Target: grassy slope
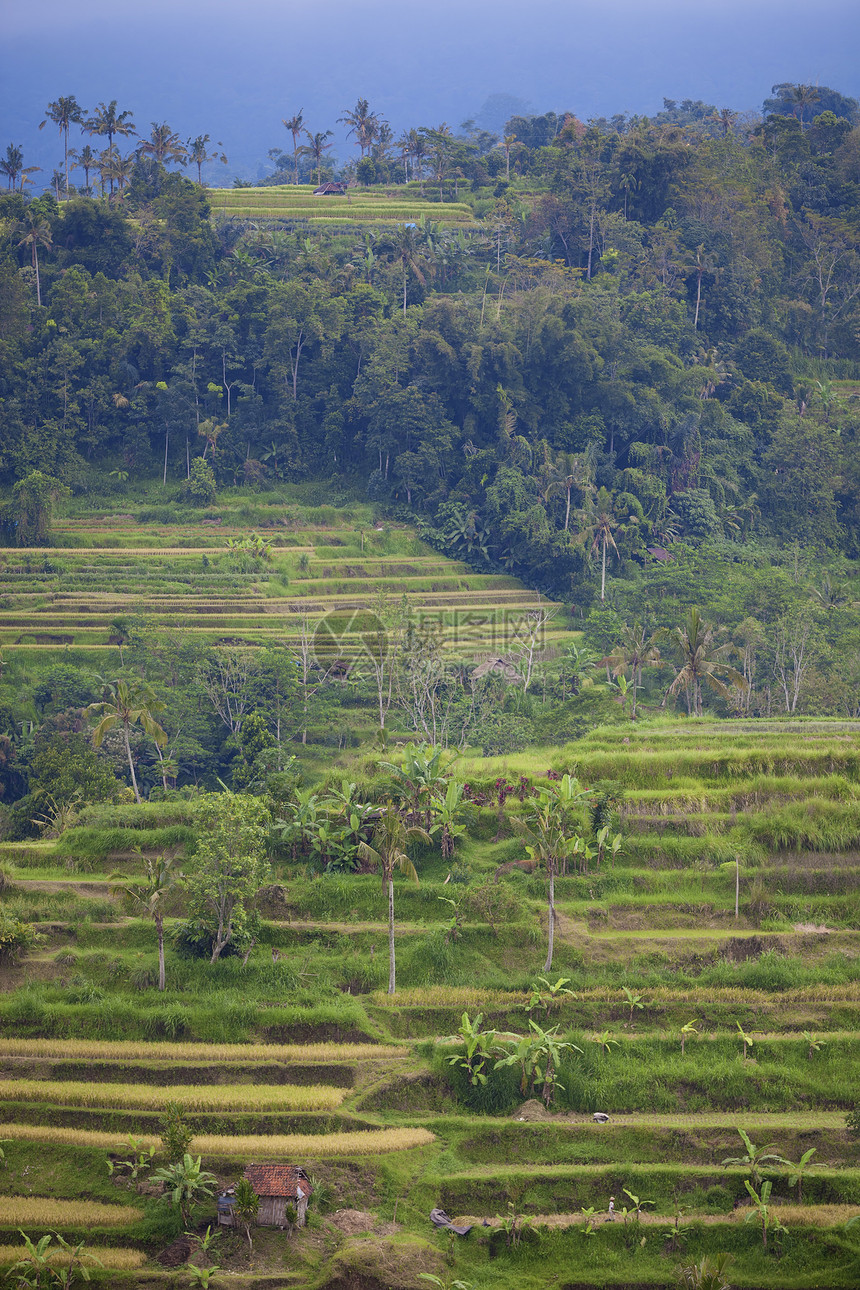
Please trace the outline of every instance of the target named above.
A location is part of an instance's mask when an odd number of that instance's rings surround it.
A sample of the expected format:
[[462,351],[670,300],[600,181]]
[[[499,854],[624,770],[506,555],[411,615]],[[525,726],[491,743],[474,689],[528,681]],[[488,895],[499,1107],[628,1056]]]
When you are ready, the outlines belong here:
[[[108,829],[72,832],[58,843],[3,845],[0,858],[12,881],[3,905],[43,924],[47,940],[24,966],[0,971],[0,1078],[18,1082],[15,1099],[0,1100],[8,1168],[0,1173],[0,1194],[135,1205],[144,1215],[119,1226],[75,1228],[73,1211],[55,1210],[52,1226],[106,1249],[158,1250],[171,1234],[167,1208],[108,1177],[103,1158],[129,1132],[157,1137],[159,1108],[169,1086],[211,1085],[216,1110],[191,1112],[197,1148],[222,1182],[233,1181],[241,1161],[287,1151],[331,1187],[336,1207],[369,1210],[399,1230],[347,1238],[321,1214],[300,1239],[261,1232],[252,1255],[238,1238],[223,1245],[219,1260],[240,1274],[267,1273],[267,1285],[419,1286],[422,1269],[445,1275],[448,1240],[426,1222],[432,1205],[492,1222],[510,1206],[548,1221],[539,1244],[497,1251],[483,1228],[455,1247],[451,1274],[483,1286],[672,1286],[677,1266],[721,1249],[733,1252],[732,1284],[745,1287],[850,1287],[860,1282],[860,1241],[843,1224],[860,1206],[860,1143],[845,1131],[845,1111],[860,1100],[860,918],[860,730],[849,722],[717,723],[665,721],[600,731],[572,745],[499,759],[465,759],[461,770],[476,788],[570,768],[589,784],[610,778],[624,784],[624,848],[613,868],[559,878],[556,974],[570,977],[575,994],[539,1022],[560,1025],[584,1051],[564,1072],[557,1112],[513,1111],[521,1099],[512,1081],[495,1109],[460,1080],[453,1097],[448,1043],[464,1009],[498,1029],[524,1030],[526,998],[543,962],[546,923],[544,882],[510,865],[523,857],[512,819],[522,808],[516,797],[476,812],[453,876],[435,851],[417,855],[422,885],[397,884],[399,996],[385,996],[385,909],[377,878],[309,876],[301,865],[280,865],[281,896],[267,907],[262,941],[247,966],[168,960],[168,991],[162,998],[148,985],[156,962],[152,927],[127,917],[117,889],[140,865],[131,843],[184,827],[172,807],[122,808]],[[307,549],[311,568],[286,567],[296,549],[283,548],[263,578],[251,577],[242,603],[279,601],[271,586],[287,572],[286,603],[304,583],[356,577],[362,559],[435,562],[434,579],[448,574],[406,531],[375,535],[363,514],[284,532]],[[104,526],[117,555],[104,562],[87,554],[99,530],[69,525],[63,538],[80,544],[81,565],[59,548],[64,593],[84,599],[98,590],[108,603],[98,633],[120,601],[104,571],[132,560],[148,595],[201,595],[197,577],[182,580],[182,563],[199,557],[150,525]],[[755,1224],[744,1224],[744,1170],[720,1162],[743,1153],[736,1125],[792,1160],[816,1147],[801,1207],[784,1210],[791,1235],[780,1258],[764,1254]],[[450,905],[502,867],[496,884],[510,905],[494,928],[466,906],[458,937],[446,934]],[[579,1209],[627,1201],[623,1188],[656,1203],[648,1224],[603,1224],[586,1240]],[[278,1105],[280,1088],[330,1088],[333,1111]],[[685,1208],[686,1251],[667,1253],[663,1236],[679,1201]],[[226,532],[191,524],[184,538],[223,548]],[[346,771],[372,773],[374,760],[362,752],[341,757]],[[783,1169],[773,1185],[780,1205],[798,1201]],[[107,1284],[135,1284],[135,1272],[95,1273]],[[695,1018],[698,1032],[680,1055],[679,1027]],[[73,1082],[97,1088],[99,1096],[62,1098]],[[0,1243],[15,1246],[18,1221],[0,1225]],[[755,1040],[744,1061],[737,1023]],[[643,996],[631,1017],[622,986]],[[737,858],[741,892],[739,918],[733,914]],[[212,599],[236,595],[227,577]],[[610,1112],[610,1125],[594,1125],[595,1108]],[[810,1053],[805,1029],[824,1042]],[[46,622],[58,603],[44,594]]]

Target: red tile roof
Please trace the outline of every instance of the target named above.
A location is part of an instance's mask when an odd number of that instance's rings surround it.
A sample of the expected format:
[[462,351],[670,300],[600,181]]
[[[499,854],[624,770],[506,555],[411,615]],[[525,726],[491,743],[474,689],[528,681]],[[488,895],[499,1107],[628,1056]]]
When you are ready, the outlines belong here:
[[270,1164],[248,1165],[244,1172],[244,1177],[251,1185],[259,1197],[283,1197],[296,1200],[297,1194],[297,1185],[301,1183],[303,1193],[307,1196],[311,1194],[311,1187],[303,1170],[297,1166]]

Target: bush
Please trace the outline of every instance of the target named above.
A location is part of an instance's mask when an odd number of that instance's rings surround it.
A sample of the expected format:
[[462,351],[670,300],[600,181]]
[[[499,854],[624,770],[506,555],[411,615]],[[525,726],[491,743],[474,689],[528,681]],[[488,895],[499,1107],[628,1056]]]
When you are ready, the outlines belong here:
[[214,474],[209,463],[198,457],[193,460],[189,477],[184,483],[180,492],[181,500],[194,505],[202,506],[211,505],[216,499],[216,484]]
[[22,955],[44,940],[44,936],[30,923],[26,923],[0,909],[0,963],[15,964]]

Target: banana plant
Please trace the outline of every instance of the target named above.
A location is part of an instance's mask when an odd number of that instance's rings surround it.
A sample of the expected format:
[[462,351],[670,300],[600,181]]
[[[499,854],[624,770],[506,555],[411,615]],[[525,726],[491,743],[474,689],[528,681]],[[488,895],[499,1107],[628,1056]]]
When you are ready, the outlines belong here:
[[773,1151],[774,1144],[769,1144],[759,1147],[754,1144],[744,1130],[738,1127],[737,1130],[746,1148],[746,1154],[741,1157],[732,1157],[726,1158],[721,1162],[723,1167],[727,1167],[731,1165],[744,1167],[748,1169],[753,1182],[760,1182],[765,1168],[771,1165],[778,1165],[788,1163],[779,1155]]
[[756,1192],[749,1180],[745,1180],[745,1186],[755,1207],[745,1218],[745,1223],[757,1219],[761,1225],[763,1248],[766,1252],[768,1248],[768,1230],[776,1234],[784,1234],[787,1230],[770,1207],[770,1199],[772,1184],[769,1179],[762,1182],[760,1192]]
[[810,1166],[811,1157],[816,1153],[817,1148],[810,1148],[804,1153],[796,1164],[786,1161],[790,1169],[788,1181],[789,1187],[798,1186],[798,1203],[803,1205],[802,1190],[803,1179]]
[[747,1058],[747,1049],[753,1047],[754,1042],[751,1036],[745,1032],[739,1023],[736,1024],[739,1036],[743,1044],[743,1056],[744,1062]]
[[459,1053],[447,1060],[450,1065],[459,1065],[467,1071],[470,1083],[474,1086],[487,1084],[487,1076],[484,1070],[487,1062],[493,1055],[497,1031],[492,1030],[482,1031],[483,1014],[479,1013],[473,1022],[464,1011],[458,1035],[464,1046],[465,1052]]
[[700,1034],[696,1024],[698,1019],[693,1019],[680,1028],[680,1034],[682,1055],[682,1059],[685,1052],[685,1044],[688,1037]]
[[640,1010],[644,1009],[643,997],[639,994],[635,994],[627,987],[622,987],[629,1009],[629,1024],[632,1024],[634,1014],[634,1010]]
[[620,1046],[618,1041],[610,1037],[610,1031],[606,1030],[600,1034],[592,1037],[592,1041],[601,1045],[601,1049],[605,1056],[611,1052],[611,1047],[616,1047]]
[[808,1046],[808,1058],[811,1059],[814,1053],[819,1051],[826,1042],[809,1031],[802,1031],[802,1038]]

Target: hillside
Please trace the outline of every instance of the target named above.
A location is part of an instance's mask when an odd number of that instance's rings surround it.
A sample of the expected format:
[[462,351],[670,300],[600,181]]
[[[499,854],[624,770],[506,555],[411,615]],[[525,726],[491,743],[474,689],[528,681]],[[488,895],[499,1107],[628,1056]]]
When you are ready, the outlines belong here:
[[[288,859],[276,859],[255,950],[212,966],[168,952],[168,992],[153,991],[154,931],[124,908],[120,893],[171,834],[179,847],[187,805],[104,808],[54,842],[2,845],[5,912],[37,921],[47,937],[21,967],[3,970],[0,1100],[7,1161],[0,1189],[19,1196],[23,1177],[63,1233],[142,1273],[110,1272],[109,1284],[152,1284],[151,1255],[169,1239],[165,1209],[145,1189],[105,1175],[104,1151],[121,1160],[124,1134],[157,1147],[159,1114],[169,1098],[182,1102],[206,1166],[227,1182],[248,1159],[295,1159],[330,1190],[330,1208],[292,1238],[258,1229],[252,1253],[238,1237],[221,1244],[216,1259],[251,1285],[379,1285],[418,1286],[417,1271],[434,1268],[481,1286],[542,1286],[556,1274],[575,1284],[672,1286],[677,1266],[730,1250],[733,1286],[847,1287],[857,1283],[859,1248],[843,1223],[857,1212],[860,1147],[845,1125],[855,1103],[860,985],[857,974],[860,728],[854,723],[665,723],[596,734],[550,754],[463,762],[473,794],[487,793],[459,847],[454,870],[432,850],[416,852],[421,886],[397,880],[398,994],[385,995],[384,898],[374,875],[321,876]],[[584,786],[612,781],[624,789],[619,819],[625,843],[614,859],[556,879],[558,927],[551,980],[568,978],[555,1002],[539,981],[546,936],[545,883],[516,867],[522,852],[512,822],[529,808],[513,792],[499,811],[492,786],[500,779],[540,783],[575,764]],[[448,1061],[463,1010],[500,1032],[557,1025],[583,1052],[564,1056],[553,1112],[523,1098],[512,1070],[474,1088]],[[773,1166],[773,1215],[789,1230],[765,1254],[759,1226],[747,1224],[740,1127],[790,1161],[815,1148],[801,1198],[788,1185],[789,1166]],[[427,1222],[435,1204],[480,1226],[454,1247]],[[491,1234],[509,1210],[534,1221],[536,1235],[514,1250]],[[635,1210],[624,1189],[650,1204],[645,1213],[610,1227],[602,1219],[610,1195]],[[10,1245],[18,1227],[39,1231],[33,1199],[5,1211]],[[92,1219],[58,1204],[85,1197],[111,1207]],[[487,890],[495,893],[495,924],[480,915]],[[352,1228],[337,1225],[343,1209],[363,1211]],[[665,1240],[680,1211],[681,1237]],[[608,1126],[592,1122],[595,1109],[610,1114]]]

